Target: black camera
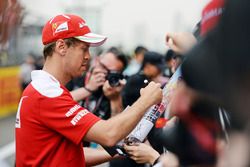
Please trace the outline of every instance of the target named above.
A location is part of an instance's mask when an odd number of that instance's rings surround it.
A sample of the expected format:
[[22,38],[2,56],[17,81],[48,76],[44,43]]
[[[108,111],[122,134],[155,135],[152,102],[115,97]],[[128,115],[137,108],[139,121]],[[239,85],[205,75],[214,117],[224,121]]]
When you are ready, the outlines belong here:
[[119,79],[120,80],[124,78],[124,77],[122,73],[118,71],[109,71],[106,77],[106,78],[108,81],[111,87],[115,87],[120,85]]

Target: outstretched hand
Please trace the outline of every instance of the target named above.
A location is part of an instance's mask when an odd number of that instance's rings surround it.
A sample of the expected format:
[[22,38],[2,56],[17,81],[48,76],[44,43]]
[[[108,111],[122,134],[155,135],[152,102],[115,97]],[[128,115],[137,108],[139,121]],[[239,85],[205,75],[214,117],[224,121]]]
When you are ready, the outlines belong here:
[[197,41],[193,34],[191,33],[185,32],[181,32],[179,33],[167,33],[166,38],[166,42],[167,46],[169,46],[175,53],[179,54],[183,54],[190,50],[197,42]]
[[141,89],[140,92],[142,98],[146,99],[146,103],[147,103],[151,106],[155,104],[157,104],[161,102],[163,95],[161,87],[161,84],[153,82],[152,80],[146,87]]
[[153,165],[156,159],[160,157],[160,154],[150,146],[144,143],[136,143],[133,145],[124,145],[124,148],[129,155],[131,159],[132,159],[138,163],[151,163],[149,164]]

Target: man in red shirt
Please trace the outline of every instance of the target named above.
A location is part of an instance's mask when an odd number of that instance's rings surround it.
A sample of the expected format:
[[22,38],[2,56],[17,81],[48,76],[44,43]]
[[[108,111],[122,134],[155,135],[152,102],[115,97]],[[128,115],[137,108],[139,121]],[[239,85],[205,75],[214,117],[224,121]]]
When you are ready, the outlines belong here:
[[16,166],[80,166],[85,167],[85,162],[82,141],[92,141],[107,146],[112,146],[129,134],[133,129],[150,106],[160,102],[162,98],[162,92],[160,88],[160,84],[151,83],[141,91],[141,96],[131,107],[127,108],[128,111],[122,113],[108,120],[101,120],[90,112],[79,105],[73,99],[69,92],[64,86],[68,82],[75,77],[79,76],[86,70],[88,62],[90,58],[89,49],[90,46],[100,46],[106,39],[106,37],[92,33],[83,19],[75,15],[58,15],[48,21],[43,29],[42,35],[42,39],[44,46],[44,54],[45,62],[43,70],[31,72],[32,81],[24,91],[20,101],[16,118]]

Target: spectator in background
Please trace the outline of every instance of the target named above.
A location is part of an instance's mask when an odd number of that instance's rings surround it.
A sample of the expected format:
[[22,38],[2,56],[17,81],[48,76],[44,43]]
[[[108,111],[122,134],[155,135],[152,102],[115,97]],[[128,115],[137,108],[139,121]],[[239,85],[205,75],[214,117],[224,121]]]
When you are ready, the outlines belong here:
[[122,98],[121,93],[124,86],[126,82],[126,80],[124,79],[117,81],[115,82],[119,82],[119,85],[115,86],[111,86],[108,80],[106,80],[102,88],[103,93],[105,97],[106,97],[109,102],[110,110],[111,114],[110,116],[112,117],[122,112],[124,108],[122,104]]
[[32,54],[28,54],[30,55],[27,55],[23,64],[21,64],[20,69],[20,73],[19,78],[20,76],[20,82],[22,90],[24,90],[31,81],[31,73],[35,68],[35,58]]
[[[230,141],[228,147],[225,147],[224,153],[221,157],[223,160],[223,166],[249,166],[250,148],[249,144],[250,138],[249,128],[250,122],[249,108],[250,100],[249,82],[250,70],[249,43],[250,45],[250,23],[249,19],[250,13],[250,4],[248,0],[227,0],[225,4],[225,8],[218,26],[208,33],[205,38],[192,49],[187,55],[188,56],[182,67],[184,82],[185,80],[186,85],[176,93],[174,101],[186,105],[182,105],[187,112],[196,100],[205,97],[210,100],[225,107],[231,115],[231,132],[229,136]],[[178,106],[176,102],[175,105],[172,106],[174,110],[179,111]],[[184,99],[189,101],[189,103],[183,103]]]
[[[121,101],[121,91],[125,83],[120,81],[123,79],[122,71],[126,68],[127,64],[127,60],[125,55],[118,49],[115,47],[111,47],[108,51],[101,55],[99,60],[93,68],[93,72],[94,71],[98,69],[101,69],[105,71],[105,75],[103,79],[103,84],[99,88],[92,92],[92,94],[84,100],[84,107],[85,107],[92,111],[94,114],[103,119],[107,119],[111,117],[112,113],[112,112],[117,113],[121,112],[123,108],[120,108],[121,105],[117,104],[117,102]],[[118,77],[115,84],[113,86],[111,82],[112,78],[108,77],[112,75],[116,75]],[[86,79],[86,86],[90,85]],[[91,74],[89,79],[91,80]],[[113,107],[114,111],[111,111]],[[91,90],[92,91],[92,88],[88,88]],[[112,104],[111,102],[112,99]]]
[[[121,51],[115,47],[112,47],[109,49],[99,57],[87,73],[83,78],[83,87],[79,88],[75,90],[71,91],[71,93],[76,101],[82,100],[82,105],[93,112],[94,114],[103,119],[107,119],[111,117],[112,112],[111,108],[112,108],[110,100],[112,99],[112,104],[116,106],[122,106],[116,102],[121,101],[121,97],[120,93],[124,85],[124,81],[120,82],[123,78],[122,72],[126,68],[127,64],[127,60],[125,55]],[[116,81],[115,85],[111,85],[109,81],[113,82],[115,79]],[[118,110],[114,111],[115,113],[120,112],[121,108]],[[114,108],[118,109],[113,106]]]
[[166,52],[164,59],[165,57],[165,60],[167,68],[169,74],[168,77],[171,77],[174,73],[178,67],[182,62],[183,57],[179,54],[174,53],[174,51],[170,49]]
[[172,49],[169,49],[166,53],[164,59],[165,57],[165,63],[166,61],[167,68],[171,69],[171,61],[174,56],[174,53]]
[[142,60],[143,62],[145,52],[147,52],[147,49],[145,47],[141,46],[137,46],[134,52],[134,53],[133,57],[125,71],[124,70],[124,75],[129,76],[130,76],[137,73],[137,71],[138,73],[141,67],[142,63]]
[[35,68],[37,70],[42,70],[43,66],[45,61],[43,56],[38,56],[36,57]]
[[123,91],[123,103],[124,107],[125,107],[132,104],[140,95],[140,89],[146,86],[148,82],[152,81],[159,82],[158,80],[158,76],[161,75],[163,70],[164,70],[165,66],[164,62],[163,57],[164,56],[159,53],[150,51],[145,53],[144,57],[140,71],[136,74],[133,75],[129,78],[128,79]]

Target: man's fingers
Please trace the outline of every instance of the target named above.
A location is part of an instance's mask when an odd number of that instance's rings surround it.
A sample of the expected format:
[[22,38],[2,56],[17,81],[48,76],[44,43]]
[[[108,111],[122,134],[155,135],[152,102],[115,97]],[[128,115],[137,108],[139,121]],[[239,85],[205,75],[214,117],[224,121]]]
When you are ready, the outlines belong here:
[[133,153],[133,151],[137,150],[138,145],[126,145],[125,143],[124,148],[127,152]]
[[107,74],[107,70],[100,68],[94,68],[93,73],[92,71],[92,75],[99,74],[97,73],[102,73],[106,75]]
[[123,80],[119,80],[119,81],[121,85],[125,85],[127,81],[125,80],[127,79],[121,79]]
[[167,33],[166,36],[166,42],[169,42],[169,40],[174,38],[174,34],[170,33]]
[[103,73],[99,73],[95,75],[93,75],[93,80],[99,83],[100,82],[105,82],[106,80],[106,75]]
[[[175,53],[179,53],[180,51],[180,49],[176,46],[174,42],[170,42],[166,45],[168,45],[170,49],[172,49]],[[171,39],[171,41],[172,41],[172,40]]]

